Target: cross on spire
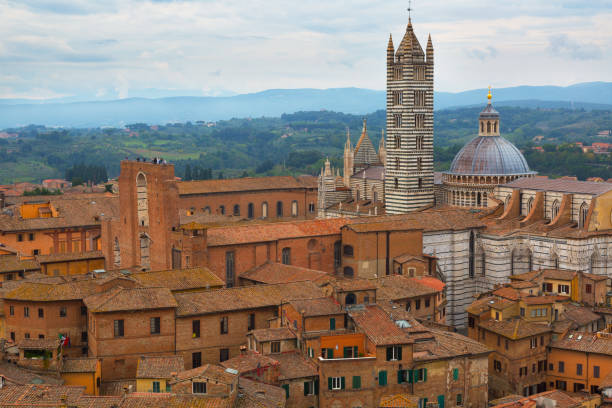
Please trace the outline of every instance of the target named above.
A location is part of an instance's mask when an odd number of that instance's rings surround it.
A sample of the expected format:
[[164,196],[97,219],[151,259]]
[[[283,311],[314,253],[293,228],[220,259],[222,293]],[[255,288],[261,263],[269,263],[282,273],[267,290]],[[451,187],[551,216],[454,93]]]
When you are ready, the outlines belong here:
[[409,21],[411,21],[411,11],[413,10],[412,7],[412,0],[409,0],[409,7],[407,8],[409,15]]

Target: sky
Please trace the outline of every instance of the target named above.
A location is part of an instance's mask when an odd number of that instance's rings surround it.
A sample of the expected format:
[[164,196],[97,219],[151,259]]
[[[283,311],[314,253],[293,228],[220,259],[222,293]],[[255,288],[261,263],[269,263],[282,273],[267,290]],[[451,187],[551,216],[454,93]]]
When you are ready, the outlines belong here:
[[[218,96],[281,88],[331,88],[350,87],[384,89],[387,41],[391,33],[397,47],[404,33],[408,17],[408,1],[388,0],[247,0],[0,0],[0,98],[41,99],[71,97],[90,99],[111,99],[135,96],[198,95]],[[476,88],[524,85],[567,85],[583,82],[612,80],[612,0],[412,0],[412,22],[424,49],[430,32],[434,43],[436,68],[435,90],[454,92]]]

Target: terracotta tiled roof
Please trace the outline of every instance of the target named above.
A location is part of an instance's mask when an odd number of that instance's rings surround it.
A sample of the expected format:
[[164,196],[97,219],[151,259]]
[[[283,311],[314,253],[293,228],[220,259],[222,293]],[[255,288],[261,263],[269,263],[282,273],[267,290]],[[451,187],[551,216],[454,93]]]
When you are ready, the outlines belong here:
[[20,211],[18,207],[8,207],[8,210],[13,212],[13,216],[6,213],[0,214],[0,231],[24,231],[86,226],[95,226],[100,225],[101,218],[112,218],[119,215],[118,206],[118,196],[100,196],[93,198],[84,198],[77,196],[55,196],[46,198],[59,213],[59,217],[22,219],[20,216]]
[[18,255],[10,254],[5,255],[0,255],[0,273],[8,273],[12,272],[14,273],[19,272],[40,270],[40,264],[34,260],[20,259]]
[[590,308],[582,306],[571,304],[566,304],[564,312],[560,316],[561,320],[566,319],[571,320],[575,324],[575,328],[578,328],[599,320],[603,318],[601,316],[593,312]]
[[279,176],[277,177],[246,178],[211,180],[193,181],[181,182],[177,183],[179,195],[186,195],[220,193],[228,193],[252,191],[273,190],[302,189],[317,189],[317,178],[310,176],[302,176],[298,177],[286,176]]
[[596,281],[605,280],[607,280],[609,276],[605,275],[599,275],[590,273],[582,272],[582,274],[583,276]]
[[525,289],[530,288],[539,287],[539,284],[535,282],[525,281],[515,281],[517,282],[512,282],[507,285],[509,286],[516,289]]
[[612,355],[612,336],[606,335],[600,335],[589,333],[572,332],[570,333],[562,339],[555,341],[550,344],[550,348],[556,348],[570,350],[593,353]]
[[335,235],[341,235],[340,228],[346,224],[346,220],[341,218],[336,218],[332,219],[323,219],[287,222],[257,224],[242,226],[216,227],[207,230],[207,242],[209,247],[228,245],[235,245],[253,242],[262,242],[275,241],[281,239],[298,238]]
[[491,306],[490,302],[496,302],[498,298],[493,296],[486,296],[472,302],[466,309],[466,312],[476,315],[480,315],[489,310]]
[[542,271],[542,277],[544,278],[570,281],[577,275],[576,271],[567,270],[553,269],[547,269]]
[[97,367],[98,359],[92,358],[80,357],[82,358],[65,358],[62,360],[60,372],[65,373],[88,373],[95,372]]
[[185,364],[181,355],[174,355],[170,356],[142,356],[138,359],[136,378],[143,379],[170,379],[173,373],[179,374],[178,373],[185,370]]
[[13,364],[1,361],[0,364],[0,375],[4,376],[7,380],[10,383],[18,385],[33,384],[51,384],[60,385],[65,382],[58,376],[54,376],[52,371],[45,375],[40,374]]
[[271,341],[282,340],[295,339],[296,335],[290,329],[285,327],[279,328],[272,328],[256,329],[251,332],[254,338],[259,342],[266,342]]
[[178,269],[162,271],[152,271],[133,273],[130,276],[144,286],[153,287],[167,287],[172,291],[176,291],[206,288],[219,288],[224,286],[224,282],[216,275],[206,267],[195,267],[197,268]]
[[102,259],[105,257],[101,251],[86,251],[88,252],[64,253],[59,253],[44,255],[39,255],[36,257],[37,261],[41,264],[56,262],[73,261],[92,259]]
[[220,364],[224,367],[237,370],[240,374],[258,369],[258,368],[278,366],[279,362],[269,356],[263,355],[257,352],[251,351],[247,351],[237,356],[225,361]]
[[100,294],[96,294],[86,297],[83,301],[89,310],[96,313],[126,311],[169,308],[173,308],[177,307],[177,303],[169,289],[165,288],[128,288],[116,287]]
[[549,191],[579,194],[587,194],[598,195],[606,192],[612,190],[612,184],[608,183],[592,182],[569,180],[537,178],[521,178],[501,186],[504,187],[526,189],[542,191]]
[[380,299],[396,300],[436,294],[437,292],[435,289],[428,285],[421,283],[420,279],[410,278],[403,275],[391,275],[377,279],[377,298]]
[[515,305],[515,301],[509,300],[505,298],[502,298],[498,297],[498,298],[493,301],[493,302],[489,301],[489,306],[494,309],[499,310],[503,310]]
[[368,279],[350,279],[340,278],[334,280],[330,282],[337,292],[361,291],[364,290],[372,290],[377,289],[378,285],[374,280]]
[[413,352],[413,357],[415,361],[422,361],[453,358],[465,355],[474,355],[487,354],[492,351],[479,342],[457,333],[453,332],[431,329],[429,331],[433,336],[433,341],[423,341],[415,342]]
[[201,377],[226,384],[231,384],[238,378],[238,373],[234,370],[230,368],[226,368],[219,365],[211,364],[205,364],[205,365],[188,370],[183,370],[177,373],[176,377],[170,383],[175,383],[195,378]]
[[298,352],[293,351],[291,352],[281,353],[272,355],[273,358],[280,363],[279,380],[293,379],[311,377],[317,376],[317,368],[312,362],[304,357]]
[[569,296],[551,295],[546,295],[542,296],[526,296],[521,299],[527,304],[533,305],[548,304],[559,302],[568,301],[570,300]]
[[236,408],[280,408],[285,407],[286,403],[285,392],[282,388],[254,381],[241,377],[239,380],[239,387],[240,391],[238,399],[236,403]]
[[532,271],[521,274],[513,275],[512,275],[508,278],[512,281],[533,281],[533,280],[541,275],[542,271],[538,270],[534,271]]
[[417,281],[422,284],[430,287],[435,290],[435,291],[440,292],[445,288],[446,284],[440,280],[436,278],[428,276],[422,276],[424,277],[417,278]]
[[511,287],[502,287],[492,292],[493,295],[510,300],[514,301],[519,299],[520,295],[520,293],[515,289]]
[[364,332],[367,337],[376,345],[408,344],[413,342],[404,331],[403,332],[387,314],[384,310],[377,306],[374,305],[370,306],[366,306],[361,309],[352,309],[349,314],[359,329]]
[[544,324],[532,323],[518,318],[516,319],[512,319],[500,321],[492,320],[492,319],[481,321],[479,324],[480,327],[487,330],[515,340],[531,336],[543,334],[551,331],[550,327]]
[[293,300],[289,302],[298,313],[303,313],[305,317],[321,316],[342,314],[344,313],[340,304],[331,298],[327,297],[322,297],[324,298],[313,299]]
[[560,390],[552,390],[525,397],[517,396],[513,398],[506,398],[506,401],[498,400],[500,403],[491,407],[492,408],[535,408],[539,405],[538,401],[542,398],[549,399],[555,401],[555,408],[576,408],[582,406],[580,399],[576,399],[565,392]]
[[59,347],[60,342],[58,338],[44,338],[42,339],[38,338],[25,338],[20,341],[19,340],[18,349],[31,350],[48,350],[55,349]]
[[53,385],[9,385],[4,387],[0,393],[0,407],[24,407],[28,408],[39,407],[59,407],[63,398],[65,402],[61,405],[77,406],[79,399],[84,393],[85,387],[75,386]]
[[393,231],[404,230],[422,230],[426,232],[464,230],[470,228],[479,228],[485,226],[476,213],[461,209],[445,208],[441,209],[428,209],[407,214],[355,219],[350,220],[346,227],[354,231],[359,232]]
[[274,284],[279,283],[284,283],[306,281],[314,281],[327,275],[327,273],[310,269],[289,265],[279,263],[267,262],[248,271],[240,275],[240,278],[260,283]]
[[290,300],[320,298],[323,294],[322,290],[312,282],[297,282],[288,284],[266,285],[256,285],[226,289],[222,289],[204,292],[182,293],[174,294],[178,303],[177,316],[186,316],[256,308],[277,306],[282,302],[286,302]]

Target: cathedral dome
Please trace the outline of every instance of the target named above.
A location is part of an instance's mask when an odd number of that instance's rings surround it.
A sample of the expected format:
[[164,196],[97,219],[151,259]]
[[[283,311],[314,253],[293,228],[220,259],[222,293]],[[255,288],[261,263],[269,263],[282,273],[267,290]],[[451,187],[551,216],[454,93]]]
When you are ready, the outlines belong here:
[[506,175],[533,174],[521,152],[510,142],[500,136],[478,136],[461,149],[454,159],[448,173],[456,175]]

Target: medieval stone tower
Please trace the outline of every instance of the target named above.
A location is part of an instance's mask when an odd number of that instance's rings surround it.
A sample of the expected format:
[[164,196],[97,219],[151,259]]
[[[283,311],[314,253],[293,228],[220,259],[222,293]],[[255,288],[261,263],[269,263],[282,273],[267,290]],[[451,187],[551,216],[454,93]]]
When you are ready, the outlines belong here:
[[398,214],[410,212],[434,203],[433,148],[434,54],[430,35],[425,54],[413,30],[410,18],[405,35],[396,51],[390,36],[387,52],[387,126],[385,180],[385,205],[387,214]]

